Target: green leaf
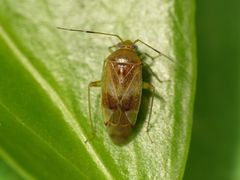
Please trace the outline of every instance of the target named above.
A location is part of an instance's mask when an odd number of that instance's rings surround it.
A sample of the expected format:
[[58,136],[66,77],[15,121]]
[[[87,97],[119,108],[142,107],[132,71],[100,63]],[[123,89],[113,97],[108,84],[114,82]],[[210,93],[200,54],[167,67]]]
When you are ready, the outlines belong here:
[[[184,171],[190,139],[196,72],[194,21],[194,1],[186,1],[182,2],[157,0],[147,2],[142,0],[138,1],[76,1],[26,1],[21,2],[6,0],[0,2],[0,148],[0,155],[3,167],[13,173],[16,178],[31,179],[151,179],[181,179]],[[103,61],[109,54],[108,47],[117,43],[117,39],[98,35],[70,32],[58,30],[57,26],[114,33],[118,34],[125,39],[134,40],[138,38],[171,57],[174,61],[161,57],[153,61],[146,59],[155,75],[144,70],[143,74],[144,80],[152,83],[156,89],[149,134],[153,141],[151,142],[146,132],[146,128],[149,112],[150,93],[143,90],[142,103],[135,129],[132,136],[127,144],[121,146],[113,145],[105,129],[101,112],[100,97],[100,89],[93,90],[91,94],[93,119],[96,129],[96,136],[87,143],[83,142],[92,135],[88,114],[87,86],[90,81],[100,80]],[[154,57],[157,53],[138,43],[141,52],[146,52]],[[0,178],[6,176],[0,171]],[[159,77],[163,82],[159,82],[155,77]]]

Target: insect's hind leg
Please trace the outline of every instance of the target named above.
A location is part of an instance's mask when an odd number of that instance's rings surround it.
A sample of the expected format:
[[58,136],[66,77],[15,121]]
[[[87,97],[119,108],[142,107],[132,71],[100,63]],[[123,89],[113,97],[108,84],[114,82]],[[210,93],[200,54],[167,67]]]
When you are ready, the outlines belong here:
[[151,142],[153,142],[149,134],[150,126],[151,115],[152,113],[153,101],[155,92],[155,88],[152,84],[145,82],[142,83],[142,88],[145,89],[150,90],[151,92],[150,108],[149,115],[147,123],[146,131],[149,138]]
[[102,81],[93,81],[95,82],[90,82],[88,86],[88,104],[89,116],[92,133],[92,136],[91,137],[86,139],[85,142],[85,143],[92,139],[93,137],[94,139],[95,133],[95,128],[93,124],[91,109],[91,104],[90,91],[92,87],[101,87],[102,83]]

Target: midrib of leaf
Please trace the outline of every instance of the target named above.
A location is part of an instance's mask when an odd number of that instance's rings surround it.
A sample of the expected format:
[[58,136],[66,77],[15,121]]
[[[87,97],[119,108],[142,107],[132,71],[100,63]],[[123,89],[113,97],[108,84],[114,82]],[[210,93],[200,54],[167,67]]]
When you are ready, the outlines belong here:
[[[107,178],[108,179],[114,179],[110,172],[107,168],[102,162],[92,145],[89,143],[85,143],[84,140],[87,139],[82,129],[79,125],[75,117],[74,116],[57,93],[51,86],[32,65],[28,59],[18,48],[14,43],[7,33],[5,31],[1,25],[0,26],[0,34],[3,39],[5,42],[22,65],[33,77],[38,83],[56,106],[59,109],[63,116],[65,121],[72,129],[86,149],[99,169]],[[64,157],[63,154],[62,157]]]

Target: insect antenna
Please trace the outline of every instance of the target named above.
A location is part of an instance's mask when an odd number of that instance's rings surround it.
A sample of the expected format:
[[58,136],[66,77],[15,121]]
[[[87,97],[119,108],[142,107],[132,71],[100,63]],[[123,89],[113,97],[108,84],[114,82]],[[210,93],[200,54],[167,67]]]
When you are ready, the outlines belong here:
[[[161,56],[165,57],[166,58],[173,63],[175,63],[177,62],[170,57],[164,54],[158,50],[148,44],[143,41],[139,39],[136,40],[132,43],[134,44],[138,43],[138,42],[143,44],[144,45],[148,47],[159,54]],[[189,75],[190,78],[189,72],[187,72],[184,66],[180,64],[178,64],[179,68],[181,69]]]
[[115,34],[108,33],[102,32],[93,31],[89,31],[78,29],[73,29],[69,28],[57,27],[59,29],[69,31],[81,32],[85,33],[98,34],[102,35],[111,36],[118,38],[122,43],[123,41],[122,39],[119,35]]
[[173,60],[173,59],[166,55],[161,52],[148,44],[139,39],[136,40],[132,43],[135,44],[138,42],[142,43],[143,44],[151,49],[156,52],[160,55],[167,58],[168,59],[174,63],[176,62]]

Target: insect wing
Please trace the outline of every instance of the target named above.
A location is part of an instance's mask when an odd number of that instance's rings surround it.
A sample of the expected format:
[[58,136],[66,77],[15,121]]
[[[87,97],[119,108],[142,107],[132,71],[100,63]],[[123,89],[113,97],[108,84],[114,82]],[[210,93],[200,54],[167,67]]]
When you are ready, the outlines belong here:
[[[119,103],[115,85],[114,84],[114,79],[113,81],[114,75],[114,74],[111,68],[111,63],[107,62],[105,68],[103,75],[102,97],[102,109],[104,117],[104,120],[105,124],[111,119],[116,121],[116,118],[114,117],[118,116],[119,117],[118,113],[116,113],[118,106]],[[112,113],[116,112],[115,113],[115,114]]]
[[103,81],[102,93],[103,115],[104,113],[105,123],[109,121],[113,124],[117,125],[120,123],[121,126],[125,126],[129,124],[134,125],[136,121],[141,99],[142,85],[141,68],[140,64],[133,64],[129,71],[124,78],[120,78],[116,70],[111,62],[108,62],[105,69]]
[[132,73],[133,77],[132,77],[130,82],[123,95],[122,100],[122,111],[124,111],[129,122],[133,125],[135,124],[139,110],[140,104],[141,102],[142,86],[141,68],[139,66],[135,66],[137,67],[131,70],[133,71]]

